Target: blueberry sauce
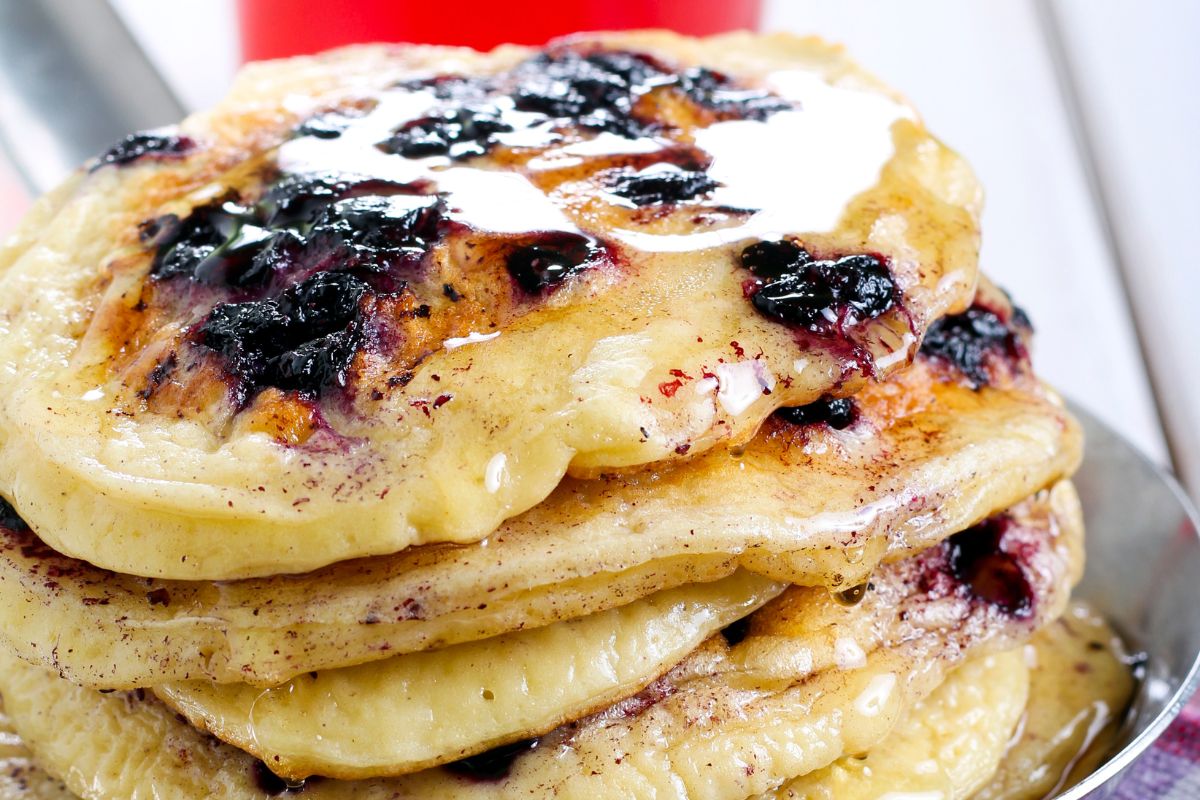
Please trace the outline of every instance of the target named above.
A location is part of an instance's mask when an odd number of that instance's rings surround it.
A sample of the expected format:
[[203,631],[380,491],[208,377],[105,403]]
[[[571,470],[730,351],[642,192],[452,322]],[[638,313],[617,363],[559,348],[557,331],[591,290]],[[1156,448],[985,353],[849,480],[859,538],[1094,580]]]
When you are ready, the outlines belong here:
[[745,248],[741,255],[742,264],[757,278],[746,289],[753,306],[764,316],[822,335],[832,335],[881,315],[895,304],[896,287],[884,260],[872,254],[852,254],[828,260],[815,260],[808,251],[788,240],[759,242]]
[[775,416],[791,424],[801,426],[825,423],[835,430],[845,429],[857,419],[857,410],[852,400],[848,398],[823,398],[805,406],[783,407],[775,411]]
[[703,171],[686,170],[670,164],[660,164],[637,172],[622,172],[612,182],[609,190],[614,194],[629,200],[638,206],[657,205],[690,201],[703,196],[719,185]]
[[1013,314],[1013,325],[1008,325],[994,312],[975,305],[964,313],[945,317],[932,324],[927,331],[920,352],[926,356],[954,367],[963,375],[975,390],[991,383],[987,365],[990,358],[996,355],[1016,359],[1025,357],[1025,347],[1015,328],[1022,323],[1028,328],[1028,319],[1022,311],[1016,309]]
[[444,768],[453,773],[482,782],[491,782],[503,780],[509,775],[517,757],[536,748],[539,743],[538,737],[500,746],[479,754],[446,764]]
[[147,132],[138,132],[129,135],[99,155],[90,171],[94,171],[108,165],[122,166],[146,157],[165,158],[175,158],[183,156],[195,147],[195,142],[187,136],[169,135]]
[[953,536],[947,541],[950,569],[955,578],[975,596],[1008,614],[1018,618],[1028,618],[1033,612],[1033,590],[1023,568],[1017,558],[1004,550],[1004,535],[1011,522],[1008,517],[999,516],[990,518],[967,530]]
[[30,529],[26,522],[22,519],[11,504],[1,496],[0,499],[0,526],[12,532],[28,532]]

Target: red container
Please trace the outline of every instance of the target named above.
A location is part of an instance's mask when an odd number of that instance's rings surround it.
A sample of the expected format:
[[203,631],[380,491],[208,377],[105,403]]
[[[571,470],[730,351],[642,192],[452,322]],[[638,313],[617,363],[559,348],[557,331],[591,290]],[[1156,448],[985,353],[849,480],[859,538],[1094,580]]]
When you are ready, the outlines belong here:
[[762,0],[589,0],[552,2],[527,0],[417,0],[238,0],[243,58],[248,61],[311,53],[345,44],[368,42],[406,42],[463,45],[485,50],[502,43],[540,44],[555,36],[578,31],[665,28],[692,35],[704,35],[737,29],[757,29],[761,19]]

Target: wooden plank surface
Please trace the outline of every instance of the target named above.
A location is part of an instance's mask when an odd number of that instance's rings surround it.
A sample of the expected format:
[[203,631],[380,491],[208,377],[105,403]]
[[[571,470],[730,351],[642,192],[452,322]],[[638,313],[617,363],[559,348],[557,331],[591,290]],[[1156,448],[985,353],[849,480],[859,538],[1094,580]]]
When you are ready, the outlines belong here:
[[1065,57],[1066,77],[1076,93],[1082,150],[1090,160],[1099,197],[1137,319],[1138,329],[1176,466],[1194,496],[1200,499],[1200,358],[1196,330],[1200,322],[1200,262],[1191,239],[1200,218],[1200,151],[1196,142],[1200,132],[1200,103],[1194,83],[1200,72],[1200,51],[1194,43],[1200,32],[1200,2],[1114,0],[1101,4],[1084,0],[1056,0],[1048,9]]

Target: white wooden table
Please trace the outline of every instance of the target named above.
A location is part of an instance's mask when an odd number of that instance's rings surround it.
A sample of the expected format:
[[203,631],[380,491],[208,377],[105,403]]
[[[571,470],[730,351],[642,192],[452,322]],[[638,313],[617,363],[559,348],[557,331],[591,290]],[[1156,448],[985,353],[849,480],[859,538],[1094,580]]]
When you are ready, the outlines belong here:
[[[1041,374],[1125,434],[1153,459],[1175,467],[1195,496],[1200,496],[1200,359],[1193,347],[1200,303],[1200,260],[1190,234],[1200,226],[1200,94],[1194,84],[1200,77],[1200,2],[1163,0],[768,0],[765,29],[817,34],[846,43],[856,58],[912,97],[933,130],[972,161],[988,191],[983,259],[985,269],[1027,309],[1039,332],[1036,357]],[[231,0],[112,0],[188,108],[208,106],[222,94],[238,62]],[[0,200],[0,227],[16,211]],[[12,179],[0,164],[0,193]]]

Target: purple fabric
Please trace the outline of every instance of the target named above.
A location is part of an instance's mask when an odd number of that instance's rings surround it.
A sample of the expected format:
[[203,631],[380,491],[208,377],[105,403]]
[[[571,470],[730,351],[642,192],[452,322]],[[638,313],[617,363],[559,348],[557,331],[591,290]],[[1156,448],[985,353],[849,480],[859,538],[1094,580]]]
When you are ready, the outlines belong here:
[[1130,769],[1119,785],[1114,796],[1120,800],[1200,800],[1200,701],[1193,701],[1173,724],[1143,756]]

